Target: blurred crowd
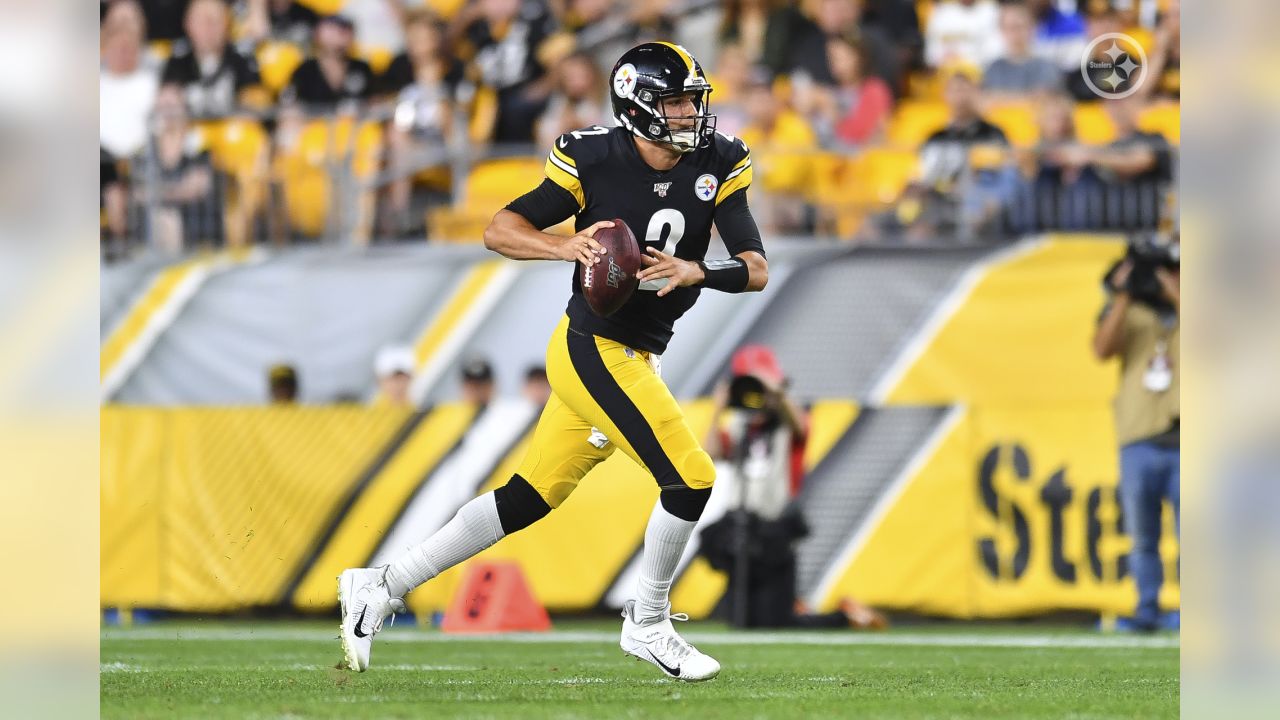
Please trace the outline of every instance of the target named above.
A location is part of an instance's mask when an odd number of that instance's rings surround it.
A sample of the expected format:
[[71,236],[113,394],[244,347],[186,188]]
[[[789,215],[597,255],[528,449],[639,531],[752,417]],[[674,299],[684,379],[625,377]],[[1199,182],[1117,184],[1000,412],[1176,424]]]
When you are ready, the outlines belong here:
[[[752,204],[768,232],[907,241],[1040,230],[1155,227],[1168,219],[1178,128],[1180,33],[1178,0],[628,0],[112,0],[101,2],[100,151],[104,251],[112,257],[140,244],[176,252],[196,246],[341,238],[359,243],[403,239],[468,240],[497,207],[537,178],[546,146],[560,133],[595,124],[612,126],[606,77],[618,55],[651,38],[679,42],[701,60],[713,83],[712,105],[720,131],[741,137],[753,148],[756,176]],[[1125,100],[1103,102],[1081,77],[1082,58],[1092,39],[1123,32],[1144,49],[1143,80]],[[1139,188],[1136,199],[1109,199],[1115,187]],[[1092,54],[1099,57],[1112,46],[1093,42]]]

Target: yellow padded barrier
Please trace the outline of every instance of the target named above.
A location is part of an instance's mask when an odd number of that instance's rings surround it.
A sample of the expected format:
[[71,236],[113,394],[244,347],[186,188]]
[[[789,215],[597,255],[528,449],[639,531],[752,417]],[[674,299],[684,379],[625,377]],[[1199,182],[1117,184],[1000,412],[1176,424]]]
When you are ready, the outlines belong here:
[[[329,608],[336,604],[335,579],[343,569],[365,565],[421,484],[457,444],[475,416],[475,406],[465,403],[453,403],[438,407],[425,417],[399,447],[391,449],[394,454],[344,514],[331,537],[323,539],[324,548],[292,596],[293,606],[305,609]],[[450,478],[437,478],[436,482],[448,482]]]
[[104,606],[162,608],[189,611],[226,611],[281,602],[285,586],[353,484],[406,419],[406,411],[389,408],[333,407],[296,407],[192,409],[126,408],[107,406],[101,414],[101,601]]

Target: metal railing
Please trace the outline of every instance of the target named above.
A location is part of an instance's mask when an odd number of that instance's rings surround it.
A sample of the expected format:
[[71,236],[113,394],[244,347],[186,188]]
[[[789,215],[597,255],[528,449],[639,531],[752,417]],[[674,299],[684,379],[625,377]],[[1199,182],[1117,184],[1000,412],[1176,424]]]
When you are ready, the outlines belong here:
[[[125,246],[174,254],[205,246],[308,243],[328,245],[382,243],[411,238],[438,241],[478,241],[474,229],[454,238],[429,222],[431,208],[472,209],[479,218],[498,210],[469,203],[466,180],[479,163],[499,158],[543,158],[546,149],[528,145],[479,145],[467,141],[465,116],[455,117],[452,136],[388,147],[387,134],[394,125],[394,103],[355,115],[272,116],[252,123],[260,146],[219,136],[213,125],[193,126],[204,134],[212,161],[204,167],[210,178],[205,192],[194,198],[174,191],[193,181],[163,166],[152,144],[132,165]],[[765,232],[774,235],[819,235],[866,242],[964,243],[1000,240],[1027,233],[1060,230],[1104,232],[1150,230],[1172,225],[1176,216],[1177,148],[1164,148],[1170,155],[1168,177],[1123,180],[1092,170],[1074,183],[1061,183],[1043,169],[1031,175],[1017,167],[1015,152],[1005,148],[976,162],[978,149],[964,148],[969,157],[943,176],[925,177],[911,164],[921,148],[877,148],[799,151],[752,147],[755,175],[751,202]],[[401,211],[411,218],[408,235],[387,221],[393,186],[414,181],[433,169],[438,178],[424,200],[421,189]],[[796,181],[780,187],[769,176],[788,163],[804,166]],[[527,189],[511,186],[511,198]]]

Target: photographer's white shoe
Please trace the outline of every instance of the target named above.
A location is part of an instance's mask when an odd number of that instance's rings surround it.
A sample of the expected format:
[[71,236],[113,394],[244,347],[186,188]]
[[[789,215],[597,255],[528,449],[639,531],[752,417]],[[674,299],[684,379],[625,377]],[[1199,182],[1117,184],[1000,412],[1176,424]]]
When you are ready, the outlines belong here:
[[630,600],[625,603],[622,613],[624,620],[620,644],[624,652],[637,658],[654,664],[668,676],[684,681],[692,682],[712,679],[720,672],[720,665],[715,659],[699,651],[680,636],[673,628],[671,620],[685,621],[689,618],[683,614],[671,615],[668,611],[661,620],[642,625],[635,618],[635,600]]

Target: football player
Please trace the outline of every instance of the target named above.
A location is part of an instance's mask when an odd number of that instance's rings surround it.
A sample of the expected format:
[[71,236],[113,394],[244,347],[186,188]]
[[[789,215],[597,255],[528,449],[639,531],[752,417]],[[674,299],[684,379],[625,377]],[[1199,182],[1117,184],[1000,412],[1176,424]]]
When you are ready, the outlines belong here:
[[[752,180],[752,161],[744,142],[717,132],[707,99],[712,89],[697,61],[683,47],[656,41],[631,48],[617,62],[608,80],[617,128],[592,127],[561,135],[550,150],[542,184],[497,213],[483,235],[486,247],[509,258],[559,260],[576,264],[566,313],[550,339],[545,363],[553,393],[540,416],[527,457],[505,486],[470,501],[438,532],[385,567],[346,570],[339,579],[343,645],[349,667],[362,672],[368,665],[372,639],[387,616],[403,608],[403,594],[547,515],[572,493],[584,475],[618,448],[653,475],[661,491],[647,526],[636,597],[624,605],[621,647],[625,652],[658,666],[666,675],[688,681],[712,679],[720,664],[682,639],[672,626],[668,594],[680,557],[711,493],[715,469],[658,372],[658,360],[672,337],[674,324],[694,303],[703,289],[734,293],[763,290],[767,281],[767,264],[759,232],[749,210],[745,193]],[[597,264],[605,250],[592,237],[620,217],[636,233],[645,254],[639,288],[619,311],[606,318],[594,314],[582,293],[577,264]],[[728,260],[705,260],[714,222],[731,256]],[[576,234],[567,238],[542,231],[575,216]]]

